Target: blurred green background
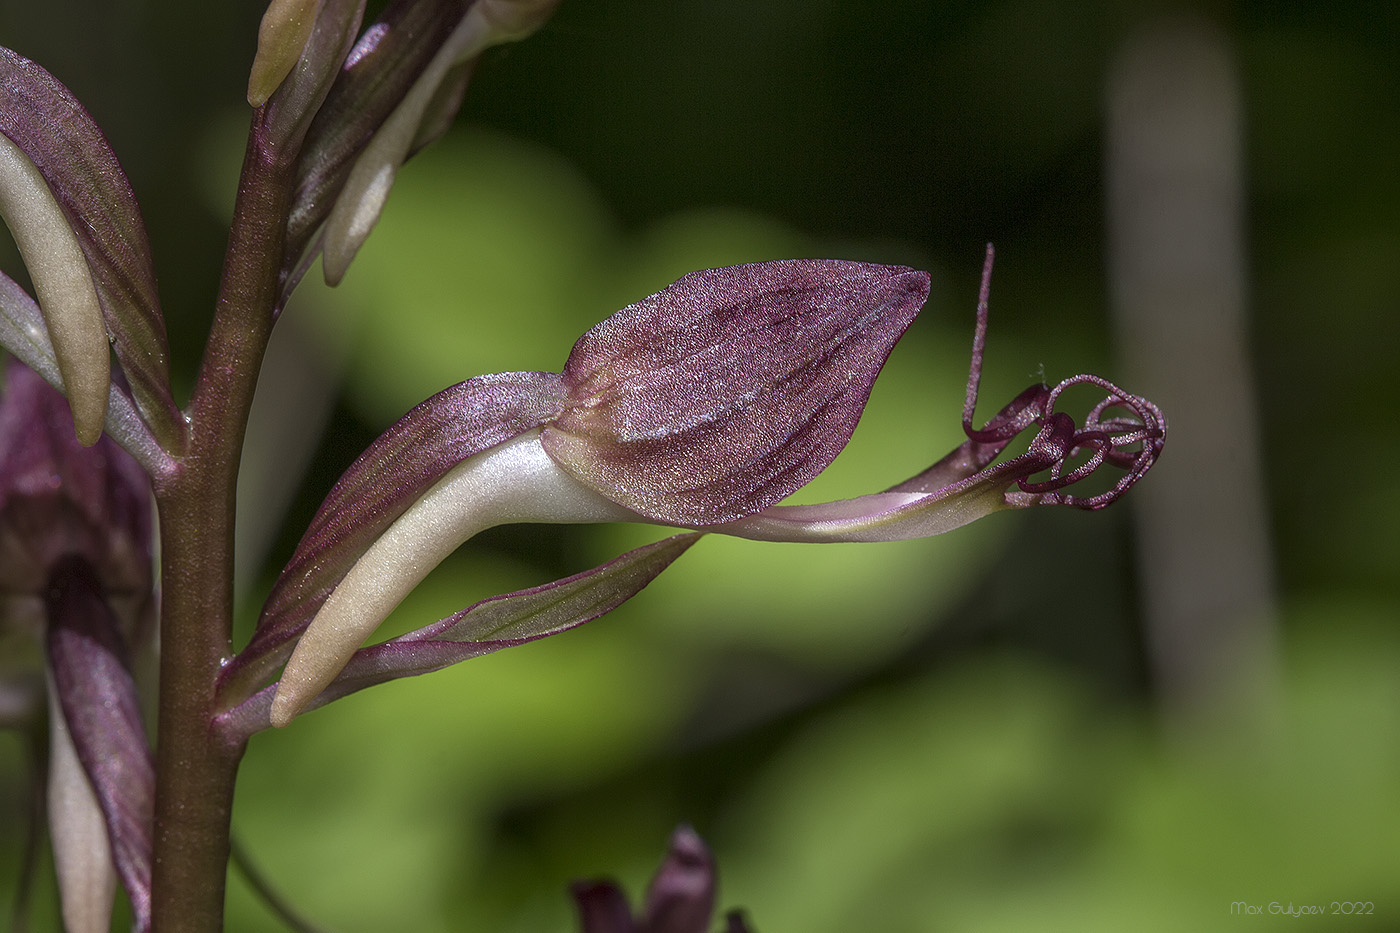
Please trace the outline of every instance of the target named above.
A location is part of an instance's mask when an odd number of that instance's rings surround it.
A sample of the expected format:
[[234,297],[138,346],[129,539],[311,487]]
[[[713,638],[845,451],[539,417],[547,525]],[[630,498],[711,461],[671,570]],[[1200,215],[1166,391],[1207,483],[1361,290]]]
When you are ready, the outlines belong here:
[[[570,879],[611,874],[639,895],[675,823],[691,821],[718,852],[723,906],[742,906],[764,931],[1400,929],[1400,489],[1393,407],[1400,293],[1400,6],[1370,2],[923,2],[567,0],[539,36],[486,56],[451,136],[406,166],[381,224],[337,291],[308,284],[284,316],[248,463],[248,619],[333,479],[378,432],[424,396],[480,372],[560,368],[574,339],[607,314],[697,267],[814,254],[916,265],[934,273],[931,302],[892,357],[848,452],[801,497],[809,501],[871,492],[909,477],[955,445],[982,245],[998,244],[984,414],[1029,383],[1094,370],[1162,402],[1172,431],[1161,465],[1125,503],[1100,514],[1048,509],[1001,515],[944,539],[883,545],[790,546],[707,538],[622,611],[571,634],[358,695],[251,743],[240,784],[234,830],[299,909],[333,931],[571,930]],[[208,324],[247,109],[240,106],[260,5],[0,0],[0,42],[47,66],[90,107],[130,174],[150,227],[180,381],[187,386]],[[1228,374],[1253,391],[1220,398],[1222,415],[1153,394],[1155,345],[1135,345],[1112,309],[1131,302],[1115,291],[1113,88],[1141,37],[1171,33],[1182,16],[1215,44],[1239,149],[1236,272],[1244,284],[1237,360],[1184,381],[1207,388]],[[391,625],[414,628],[486,595],[577,572],[658,534],[634,527],[501,528],[467,545],[403,606]],[[9,912],[25,792],[19,743],[0,737],[0,912]],[[1154,484],[1243,503],[1246,529],[1151,505]],[[1174,532],[1178,554],[1221,547],[1212,582],[1165,573],[1158,534]],[[237,875],[230,881],[230,930],[279,928]],[[1373,904],[1367,916],[1291,917],[1270,910],[1338,902]],[[1162,630],[1187,632],[1167,659]]]

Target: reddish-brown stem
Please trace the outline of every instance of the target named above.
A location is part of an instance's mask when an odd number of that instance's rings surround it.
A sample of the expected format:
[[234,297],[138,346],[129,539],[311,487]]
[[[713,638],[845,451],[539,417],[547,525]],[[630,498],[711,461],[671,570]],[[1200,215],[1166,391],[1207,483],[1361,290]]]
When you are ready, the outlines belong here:
[[221,931],[234,783],[243,748],[223,745],[210,730],[216,677],[231,651],[234,499],[239,458],[257,377],[272,326],[290,186],[289,166],[268,157],[255,121],[244,165],[215,317],[189,411],[189,446],[176,465],[155,480],[162,539],[161,659],[153,877],[153,928],[159,933]]

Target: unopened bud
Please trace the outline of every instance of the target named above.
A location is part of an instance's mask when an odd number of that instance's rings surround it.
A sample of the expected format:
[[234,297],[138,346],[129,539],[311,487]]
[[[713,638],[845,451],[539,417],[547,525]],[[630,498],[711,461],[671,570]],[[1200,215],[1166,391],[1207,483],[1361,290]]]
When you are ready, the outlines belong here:
[[259,29],[258,46],[250,74],[247,95],[248,103],[254,107],[261,107],[283,82],[299,60],[314,27],[321,0],[272,0],[263,16]]
[[[433,105],[440,102],[439,91],[460,75],[458,68],[492,45],[523,39],[539,28],[552,13],[560,0],[480,0],[472,5],[392,113],[358,157],[325,224],[323,271],[327,284],[336,285],[378,221],[399,169],[424,136],[424,124],[440,129],[445,114]],[[461,87],[446,98],[458,102]]]

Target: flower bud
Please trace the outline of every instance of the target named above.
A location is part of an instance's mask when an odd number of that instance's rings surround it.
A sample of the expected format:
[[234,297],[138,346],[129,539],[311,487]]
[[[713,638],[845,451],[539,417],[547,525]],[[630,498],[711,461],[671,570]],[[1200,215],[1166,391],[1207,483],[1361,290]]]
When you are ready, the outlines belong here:
[[321,0],[272,0],[260,23],[257,50],[250,73],[247,97],[249,104],[255,108],[262,106],[285,79],[299,60],[314,27]]
[[[353,165],[346,166],[343,152],[333,171],[314,169],[311,175],[318,185],[338,184],[339,189],[324,225],[322,264],[326,283],[336,285],[377,223],[400,167],[412,154],[445,129],[460,103],[472,62],[489,46],[526,37],[546,22],[559,0],[479,0],[470,4],[419,3],[417,7],[436,13],[426,26],[430,34],[420,41],[408,31],[389,26],[383,39],[361,40],[367,55],[373,55],[382,44],[392,80],[400,80],[421,50],[435,49],[408,86],[354,156]],[[302,217],[324,209],[312,203],[298,208],[292,219],[291,241],[299,242],[306,224]],[[394,55],[391,48],[405,38],[420,50],[411,55]],[[383,92],[371,94],[382,104]],[[405,20],[417,11],[403,12]],[[395,58],[405,59],[403,65],[396,65]],[[439,34],[445,25],[452,29]],[[360,122],[352,116],[347,123]]]

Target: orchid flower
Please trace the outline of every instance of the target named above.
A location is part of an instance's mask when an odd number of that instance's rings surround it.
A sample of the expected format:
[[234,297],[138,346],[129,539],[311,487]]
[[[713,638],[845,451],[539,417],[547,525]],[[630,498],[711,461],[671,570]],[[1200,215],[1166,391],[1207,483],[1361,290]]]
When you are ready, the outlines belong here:
[[151,823],[155,776],[132,671],[132,654],[153,638],[155,600],[152,577],[152,505],[149,481],[139,465],[107,437],[86,448],[79,444],[65,399],[28,368],[11,360],[6,367],[0,420],[0,575],[6,599],[0,603],[0,628],[32,637],[44,648],[50,730],[49,819],[65,924],[70,933],[94,933],[108,930],[115,882],[119,878],[129,897],[138,930],[149,925]]
[[[709,933],[715,903],[716,869],[714,856],[699,835],[690,826],[681,826],[672,834],[666,858],[649,884],[641,916],[634,918],[625,893],[614,882],[603,880],[576,882],[570,888],[579,913],[582,933]],[[748,928],[740,911],[732,911],[726,915],[725,933],[747,933]]]
[[[457,659],[485,651],[480,607],[382,645],[359,648],[404,597],[462,542],[489,526],[514,522],[644,522],[695,530],[553,586],[593,588],[620,602],[636,592],[634,560],[646,566],[649,580],[704,532],[776,541],[893,541],[939,534],[1000,510],[1052,503],[1097,510],[1118,498],[1144,474],[1160,452],[1166,425],[1156,406],[1092,375],[1028,388],[981,428],[972,427],[985,340],[991,254],[988,250],[963,419],[968,440],[925,472],[882,492],[827,504],[791,506],[777,504],[825,469],[850,438],[880,367],[927,297],[928,275],[908,268],[829,260],[784,260],[696,272],[605,320],[578,340],[561,373],[513,373],[472,379],[428,399],[386,432],[350,467],[323,504],[268,600],[252,643],[227,669],[222,687],[236,734],[289,722],[296,714],[372,682],[425,671],[423,643],[456,638]],[[532,616],[522,608],[529,592],[497,598],[513,643],[550,634],[588,619]],[[1084,383],[1106,393],[1081,426],[1056,408],[1063,391]],[[1085,497],[1068,491],[1106,463],[1125,471],[1110,489]],[[1032,426],[1038,430],[1025,454],[993,464],[1011,439]],[[285,659],[279,682],[251,697]]]

